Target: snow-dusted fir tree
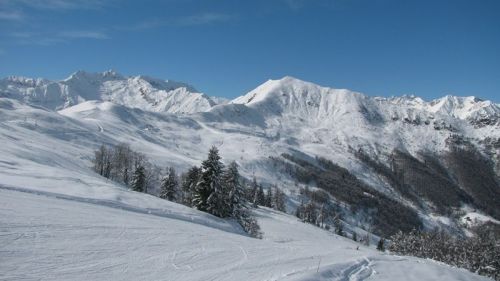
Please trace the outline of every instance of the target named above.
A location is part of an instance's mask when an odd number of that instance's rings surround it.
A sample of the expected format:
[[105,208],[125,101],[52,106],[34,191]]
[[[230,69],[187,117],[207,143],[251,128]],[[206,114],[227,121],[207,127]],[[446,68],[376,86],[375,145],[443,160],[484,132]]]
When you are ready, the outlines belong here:
[[258,188],[256,194],[255,192],[254,202],[254,206],[260,205],[261,206],[265,206],[265,200],[266,202],[265,194],[261,185],[258,185]]
[[325,204],[321,204],[320,208],[319,209],[317,220],[317,224],[322,228],[325,226],[326,215]]
[[302,220],[309,223],[316,224],[317,214],[317,210],[315,205],[312,201],[308,201],[310,202],[308,203],[304,206],[302,216]]
[[255,177],[254,176],[251,184],[250,182],[250,185],[247,189],[247,193],[246,195],[247,201],[252,202],[254,205],[254,207],[257,207],[257,205],[255,205],[255,197],[258,190],[258,184]]
[[174,201],[177,199],[178,187],[178,182],[176,173],[174,168],[170,167],[167,174],[162,180],[161,188],[160,193],[160,198],[162,198],[170,201]]
[[381,238],[378,243],[377,246],[377,250],[382,251],[382,252],[385,251],[385,242],[384,238]]
[[303,220],[304,218],[304,216],[305,206],[303,201],[301,201],[300,205],[296,208],[296,212],[295,213],[296,217]]
[[273,208],[273,196],[272,187],[269,187],[265,195],[264,206],[271,208]]
[[286,206],[285,199],[286,201],[286,196],[276,185],[275,188],[273,199],[273,208],[277,210],[282,212],[286,212]]
[[200,177],[201,171],[201,169],[196,166],[192,166],[182,177],[182,182],[181,186],[182,192],[182,203],[188,206],[192,206],[193,196],[195,194],[196,188],[197,183]]
[[216,205],[220,203],[221,198],[219,197],[222,192],[221,178],[223,170],[223,165],[217,148],[214,145],[210,150],[207,159],[202,162],[202,172],[199,181],[198,181],[193,199],[193,204],[197,209],[211,213],[215,215],[220,215]]
[[230,216],[237,217],[241,212],[244,207],[245,201],[244,191],[242,186],[240,182],[240,177],[237,164],[233,160],[229,165],[223,176],[223,184],[225,188],[228,192],[229,214]]
[[340,214],[336,214],[338,215],[334,218],[334,222],[335,230],[336,234],[341,236],[345,236],[343,224],[341,215]]
[[145,168],[141,165],[139,165],[135,170],[133,175],[132,182],[132,189],[135,191],[139,192],[143,192],[145,191],[146,183],[146,179]]

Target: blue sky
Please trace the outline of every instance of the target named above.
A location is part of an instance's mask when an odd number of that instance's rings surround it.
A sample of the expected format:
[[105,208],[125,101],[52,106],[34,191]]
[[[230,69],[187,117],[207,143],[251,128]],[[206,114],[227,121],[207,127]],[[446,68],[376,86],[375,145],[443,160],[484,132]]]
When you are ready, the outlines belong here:
[[187,82],[209,95],[235,97],[245,93],[268,79],[276,79],[288,75],[327,86],[352,89],[366,94],[387,96],[413,94],[432,99],[446,94],[471,95],[500,102],[500,0],[414,0],[256,0],[252,1],[208,0],[121,1],[115,0],[0,0],[0,76],[14,75],[63,79],[76,70],[99,71],[113,69],[125,75],[145,74],[156,77]]

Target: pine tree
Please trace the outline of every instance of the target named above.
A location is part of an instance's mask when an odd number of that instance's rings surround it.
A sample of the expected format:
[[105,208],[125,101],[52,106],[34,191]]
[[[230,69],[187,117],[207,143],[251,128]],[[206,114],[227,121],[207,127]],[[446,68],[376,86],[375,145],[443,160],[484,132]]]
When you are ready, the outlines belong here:
[[353,232],[352,239],[353,241],[357,242],[358,238],[357,237],[357,233],[355,232]]
[[220,161],[221,157],[219,155],[218,150],[214,145],[210,150],[207,159],[202,164],[202,172],[199,180],[197,184],[193,200],[193,204],[197,209],[211,213],[215,215],[219,215],[218,205],[223,198],[220,197],[222,190],[221,179],[223,168],[222,162]]
[[263,187],[260,185],[258,185],[258,189],[256,193],[255,192],[254,205],[266,206],[265,205],[265,200],[266,202],[265,196],[265,192],[264,194]]
[[241,212],[245,207],[245,199],[244,192],[242,186],[240,182],[240,177],[237,164],[233,160],[229,165],[223,176],[223,184],[228,192],[228,208],[229,206],[228,215],[237,218],[241,213]]
[[336,229],[336,234],[341,236],[345,236],[345,234],[343,228],[343,223],[342,223],[340,214],[339,214],[335,217],[334,221],[334,225]]
[[286,212],[286,202],[285,204],[286,197],[284,193],[276,186],[275,185],[275,189],[273,201],[273,207],[277,210],[282,212]]
[[269,208],[272,208],[273,206],[273,196],[272,187],[269,187],[267,190],[265,197],[264,203],[264,207],[265,206]]
[[135,191],[140,192],[144,192],[146,183],[145,168],[141,165],[139,165],[136,169],[133,175],[132,184],[132,189]]
[[262,238],[262,233],[260,229],[260,227],[255,219],[251,216],[249,211],[247,210],[241,210],[239,214],[236,218],[238,222],[247,233],[252,237],[260,239]]
[[295,213],[296,217],[302,220],[304,219],[304,214],[305,206],[303,201],[301,201],[301,203],[297,208]]
[[382,251],[382,252],[385,251],[385,240],[382,238],[381,238],[378,243],[377,246],[377,250]]
[[199,180],[201,172],[201,169],[195,166],[192,166],[188,171],[188,172],[183,175],[181,189],[182,187],[182,203],[188,206],[192,206],[193,196],[194,195],[196,191],[196,187],[197,183]]
[[248,190],[249,192],[247,196],[248,201],[251,202],[254,208],[257,207],[257,198],[258,188],[259,186],[257,182],[255,177],[253,177],[253,179],[249,189]]
[[371,237],[369,232],[367,232],[363,239],[363,242],[365,246],[370,246],[370,243]]
[[305,205],[303,213],[303,221],[314,224],[316,224],[317,214],[317,210],[315,205],[311,200],[309,203]]
[[324,227],[325,217],[326,217],[325,204],[322,204],[319,211],[317,220],[320,227]]
[[161,198],[171,201],[175,201],[177,196],[178,186],[178,182],[176,173],[174,168],[170,167],[168,170],[168,174],[163,178],[161,186],[160,197]]

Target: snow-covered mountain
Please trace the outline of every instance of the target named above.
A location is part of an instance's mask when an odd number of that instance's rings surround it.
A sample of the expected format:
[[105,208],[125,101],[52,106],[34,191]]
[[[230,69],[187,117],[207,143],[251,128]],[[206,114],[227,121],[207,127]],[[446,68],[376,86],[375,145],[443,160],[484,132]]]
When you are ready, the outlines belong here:
[[[79,174],[88,169],[94,149],[103,143],[109,144],[128,143],[136,150],[144,153],[156,163],[163,166],[173,166],[182,171],[200,163],[211,145],[217,146],[226,161],[237,160],[243,176],[250,178],[254,176],[265,184],[277,184],[285,188],[295,204],[299,203],[296,193],[300,186],[327,188],[321,182],[309,181],[291,173],[287,165],[313,173],[312,168],[324,169],[315,157],[323,157],[346,170],[339,179],[334,177],[333,185],[353,185],[344,180],[346,172],[360,180],[359,195],[373,198],[389,198],[416,212],[425,227],[441,226],[456,230],[460,228],[460,217],[474,210],[482,218],[494,217],[499,220],[500,130],[500,108],[498,104],[469,97],[465,98],[449,96],[429,102],[413,96],[392,98],[370,97],[360,93],[323,87],[291,77],[268,81],[248,93],[229,102],[216,105],[214,101],[186,84],[139,76],[127,78],[113,72],[95,73],[77,72],[65,80],[56,82],[46,80],[11,77],[0,81],[1,104],[0,110],[2,146],[0,150],[7,159],[0,172],[4,184],[18,185],[26,178],[45,178],[44,185],[51,186],[47,174],[58,174],[62,170],[75,179],[86,181]],[[338,189],[331,189],[333,198],[346,206],[346,218],[352,218],[351,223],[356,223],[356,216],[347,207],[355,204]],[[288,154],[302,161],[292,161]],[[450,218],[450,213],[461,214]]]
[[[138,278],[161,279],[165,269],[174,279],[193,280],[220,279],[265,280],[361,280],[368,277],[375,280],[430,280],[438,276],[444,280],[484,280],[475,275],[428,261],[379,254],[368,248],[355,249],[358,245],[313,226],[300,223],[293,217],[264,209],[256,211],[264,232],[264,242],[243,236],[239,227],[229,222],[147,195],[135,193],[94,173],[90,167],[94,152],[101,144],[112,145],[126,143],[161,167],[174,166],[180,173],[200,163],[211,146],[217,146],[225,162],[236,161],[243,176],[249,179],[254,177],[266,187],[275,184],[286,191],[288,212],[293,212],[303,198],[299,191],[301,187],[326,190],[341,210],[346,228],[386,235],[398,229],[418,226],[429,229],[439,227],[454,233],[468,234],[467,223],[500,220],[500,108],[498,104],[471,97],[446,97],[428,102],[413,96],[387,98],[367,96],[356,92],[323,87],[291,77],[268,81],[246,94],[231,101],[206,96],[187,84],[141,76],[124,77],[114,72],[90,73],[80,71],[61,81],[13,77],[0,80],[0,206],[0,225],[7,225],[7,234],[0,237],[0,243],[9,254],[7,262],[0,264],[0,272],[8,272],[7,279],[38,278],[40,274],[58,279],[109,279],[111,275],[133,280]],[[61,258],[78,263],[81,268],[65,267],[67,271],[54,271]],[[88,247],[100,248],[90,256],[86,255]],[[192,233],[204,233],[194,241]],[[236,264],[226,265],[228,260],[238,260]],[[129,252],[130,245],[139,246]]]
[[51,81],[44,79],[36,79],[13,76],[0,80],[0,95],[25,101],[25,102],[55,110],[63,109],[89,100],[98,100],[107,101],[133,108],[138,108],[149,111],[176,113],[189,113],[207,111],[216,104],[211,98],[199,92],[188,84],[167,80],[161,80],[145,76],[125,77],[113,71],[108,71],[101,73],[90,73],[82,71],[77,71],[66,79],[59,81]]
[[230,103],[244,104],[248,106],[258,108],[263,115],[286,115],[302,118],[310,122],[316,122],[317,125],[345,119],[355,119],[359,122],[377,124],[377,122],[385,122],[408,119],[414,122],[418,117],[423,122],[436,118],[450,119],[451,118],[473,122],[486,119],[496,121],[500,115],[500,106],[490,101],[485,101],[472,97],[463,97],[449,96],[427,102],[418,97],[412,96],[405,96],[394,98],[369,97],[359,93],[343,89],[342,90],[323,87],[288,76],[278,80],[270,80],[259,86],[245,95],[235,99]]

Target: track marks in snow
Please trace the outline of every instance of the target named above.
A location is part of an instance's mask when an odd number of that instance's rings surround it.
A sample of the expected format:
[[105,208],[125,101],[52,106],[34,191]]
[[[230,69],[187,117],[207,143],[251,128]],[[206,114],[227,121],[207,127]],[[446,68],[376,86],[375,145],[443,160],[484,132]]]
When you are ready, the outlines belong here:
[[373,275],[375,271],[372,267],[372,262],[369,258],[365,257],[352,262],[341,264],[330,264],[319,267],[319,269],[310,267],[305,270],[293,271],[283,276],[285,280],[316,280],[320,281],[324,280],[335,281],[362,281],[367,279]]
[[371,262],[368,258],[364,258],[364,259],[356,263],[348,268],[344,271],[343,272],[343,277],[338,280],[341,281],[360,281],[364,280],[368,278],[375,273],[371,266]]

